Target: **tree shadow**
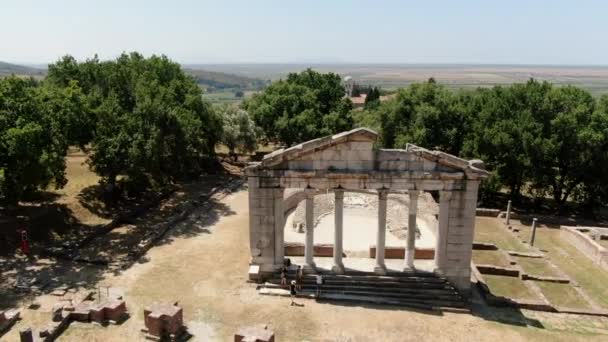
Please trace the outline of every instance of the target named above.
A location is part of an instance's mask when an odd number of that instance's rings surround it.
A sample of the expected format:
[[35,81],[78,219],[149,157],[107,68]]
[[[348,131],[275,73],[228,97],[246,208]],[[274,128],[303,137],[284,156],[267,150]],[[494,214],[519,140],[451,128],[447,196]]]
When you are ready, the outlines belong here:
[[[22,304],[27,306],[35,302],[35,298],[40,295],[49,294],[60,288],[85,289],[92,290],[96,288],[96,284],[102,280],[106,268],[92,265],[85,265],[69,261],[41,259],[36,257],[12,259],[10,263],[2,267],[2,276],[3,282],[0,288],[0,310],[17,307]],[[30,309],[36,309],[36,305],[31,305]],[[64,297],[57,297],[58,302]]]
[[541,329],[545,328],[539,320],[526,317],[524,313],[519,308],[507,306],[502,307],[492,306],[485,300],[477,287],[478,283],[472,282],[471,285],[472,295],[471,302],[471,314],[482,319],[503,324],[525,327],[533,327]]
[[85,237],[98,227],[81,224],[67,205],[62,203],[44,202],[32,204],[33,203],[22,204],[8,211],[0,211],[0,256],[6,256],[13,255],[21,245],[21,230],[26,229],[28,234],[28,238],[33,253],[37,253],[44,248],[54,246],[60,247],[73,245]]
[[533,327],[541,329],[545,328],[543,324],[539,320],[526,317],[520,309],[513,307],[498,307],[490,306],[484,302],[483,304],[477,303],[472,305],[472,314],[485,320],[510,325],[525,327]]

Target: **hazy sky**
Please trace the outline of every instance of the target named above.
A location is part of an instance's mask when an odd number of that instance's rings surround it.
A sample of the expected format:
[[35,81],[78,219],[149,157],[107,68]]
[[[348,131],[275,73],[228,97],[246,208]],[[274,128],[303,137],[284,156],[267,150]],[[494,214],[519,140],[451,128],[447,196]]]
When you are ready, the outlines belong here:
[[13,62],[46,63],[68,53],[82,60],[97,53],[103,58],[111,58],[123,51],[139,51],[145,54],[162,53],[182,63],[262,62],[468,63],[543,64],[608,64],[608,0],[563,1],[559,0],[494,0],[394,1],[282,0],[278,1],[250,0],[237,1],[103,0],[98,1],[52,0],[0,0],[0,60]]

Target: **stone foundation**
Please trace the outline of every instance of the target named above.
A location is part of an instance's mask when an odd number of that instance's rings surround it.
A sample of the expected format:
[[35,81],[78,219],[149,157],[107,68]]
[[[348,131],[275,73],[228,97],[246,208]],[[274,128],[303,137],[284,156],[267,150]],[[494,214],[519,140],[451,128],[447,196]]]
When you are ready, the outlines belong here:
[[144,318],[145,326],[149,335],[160,338],[170,336],[176,337],[185,331],[185,328],[183,322],[183,312],[182,308],[176,305],[158,304],[154,304],[144,309]]

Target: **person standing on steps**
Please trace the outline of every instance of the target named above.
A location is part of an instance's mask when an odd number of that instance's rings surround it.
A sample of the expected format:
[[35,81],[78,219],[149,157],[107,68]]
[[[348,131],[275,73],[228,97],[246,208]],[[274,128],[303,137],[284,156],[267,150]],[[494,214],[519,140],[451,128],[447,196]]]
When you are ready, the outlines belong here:
[[301,291],[302,290],[303,276],[303,270],[301,266],[298,266],[297,269],[296,274],[297,290]]
[[287,284],[287,279],[286,268],[283,268],[281,271],[281,286],[286,286]]
[[296,281],[294,280],[292,280],[290,284],[290,288],[291,306],[295,305],[294,299],[296,294]]
[[320,274],[316,274],[316,295],[317,299],[320,298],[321,292],[321,288],[323,284],[323,276]]

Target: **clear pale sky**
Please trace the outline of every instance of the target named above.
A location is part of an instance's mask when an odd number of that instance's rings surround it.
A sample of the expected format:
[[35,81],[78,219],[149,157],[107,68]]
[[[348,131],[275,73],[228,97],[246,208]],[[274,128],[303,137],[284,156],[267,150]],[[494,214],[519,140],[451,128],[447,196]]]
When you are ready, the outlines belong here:
[[290,62],[435,63],[542,64],[608,64],[608,0],[563,1],[559,0],[455,0],[405,1],[275,0],[212,1],[102,0],[98,1],[52,0],[0,0],[0,61],[28,63],[46,63],[68,53],[81,60],[97,53],[102,59],[114,57],[123,51],[139,51],[145,54],[164,54],[181,63]]

